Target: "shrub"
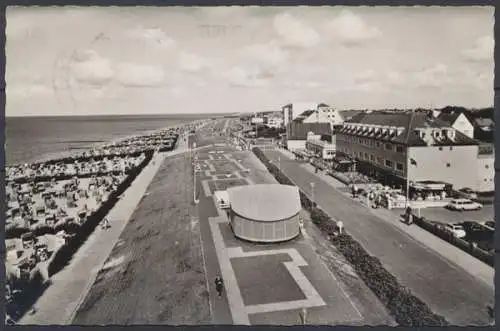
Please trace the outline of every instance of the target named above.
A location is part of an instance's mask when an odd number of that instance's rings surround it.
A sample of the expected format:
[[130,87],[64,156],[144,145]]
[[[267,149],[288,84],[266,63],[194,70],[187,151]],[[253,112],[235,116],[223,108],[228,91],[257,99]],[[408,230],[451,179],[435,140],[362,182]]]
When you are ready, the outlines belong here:
[[[399,325],[416,327],[425,326],[445,326],[449,324],[443,317],[432,312],[430,308],[418,298],[411,293],[411,291],[400,284],[396,277],[387,271],[382,264],[379,259],[368,254],[365,249],[344,230],[342,234],[336,234],[336,224],[323,210],[314,206],[311,201],[304,192],[300,191],[300,196],[302,205],[306,210],[310,212],[312,222],[317,225],[320,230],[331,238],[331,241],[346,259],[354,268],[356,272],[359,276],[387,308],[396,321]],[[279,182],[292,182],[283,174],[275,166],[271,172]],[[263,152],[259,148],[254,148],[253,152],[270,170],[269,161]]]

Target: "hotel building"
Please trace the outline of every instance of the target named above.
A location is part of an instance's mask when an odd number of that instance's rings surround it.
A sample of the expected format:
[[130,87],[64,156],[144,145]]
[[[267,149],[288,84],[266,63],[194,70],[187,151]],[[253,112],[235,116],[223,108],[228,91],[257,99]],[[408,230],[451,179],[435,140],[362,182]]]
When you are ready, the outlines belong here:
[[[409,112],[369,112],[356,115],[349,121],[344,123],[336,136],[337,159],[340,163],[342,157],[355,160],[356,170],[376,178],[381,182],[387,185],[405,187],[407,177],[411,182],[436,181],[451,184],[455,190],[467,187],[476,190],[484,190],[486,185],[478,183],[478,167],[480,162],[478,147],[479,143],[454,128],[449,124],[420,112]],[[483,173],[486,168],[483,164],[480,176],[490,178]]]

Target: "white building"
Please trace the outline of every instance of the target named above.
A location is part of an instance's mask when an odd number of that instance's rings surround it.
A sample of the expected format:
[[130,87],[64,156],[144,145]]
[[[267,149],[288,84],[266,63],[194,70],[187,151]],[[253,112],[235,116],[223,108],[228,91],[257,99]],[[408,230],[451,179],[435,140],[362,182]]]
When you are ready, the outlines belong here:
[[442,112],[436,117],[440,120],[445,122],[449,124],[456,130],[464,134],[468,137],[474,139],[474,127],[472,123],[467,118],[464,113],[460,113],[456,112],[452,113],[444,113]]

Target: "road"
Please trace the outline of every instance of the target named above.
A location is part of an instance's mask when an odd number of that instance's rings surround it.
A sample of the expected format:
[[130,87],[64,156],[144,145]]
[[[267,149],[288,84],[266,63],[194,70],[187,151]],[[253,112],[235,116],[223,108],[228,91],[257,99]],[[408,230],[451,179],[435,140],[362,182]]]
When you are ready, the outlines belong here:
[[283,157],[282,153],[275,151],[265,151],[266,155],[275,163],[281,155],[281,169],[307,194],[311,194],[311,182],[315,182],[314,191],[315,200],[329,215],[338,220],[342,220],[347,230],[370,254],[379,258],[388,271],[392,273],[418,297],[428,304],[433,311],[444,316],[452,325],[487,325],[489,321],[486,306],[494,302],[494,290],[436,252],[431,250],[415,240],[401,230],[375,215],[338,191],[301,166],[297,162]]

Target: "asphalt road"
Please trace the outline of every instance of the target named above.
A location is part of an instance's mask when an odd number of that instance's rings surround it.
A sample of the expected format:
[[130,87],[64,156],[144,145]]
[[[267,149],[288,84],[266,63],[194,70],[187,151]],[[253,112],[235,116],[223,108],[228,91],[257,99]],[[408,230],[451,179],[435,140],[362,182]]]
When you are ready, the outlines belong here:
[[285,158],[278,151],[267,151],[266,155],[276,162],[281,155],[281,169],[307,194],[311,193],[311,182],[315,182],[314,191],[315,200],[329,215],[338,220],[342,220],[347,231],[366,248],[370,254],[379,258],[386,268],[392,273],[417,296],[429,305],[433,311],[444,316],[452,325],[487,325],[489,321],[486,306],[494,302],[494,290],[490,287],[471,276],[464,270],[418,242],[386,221],[376,216],[349,198],[334,189],[318,177],[303,168],[296,162]]

